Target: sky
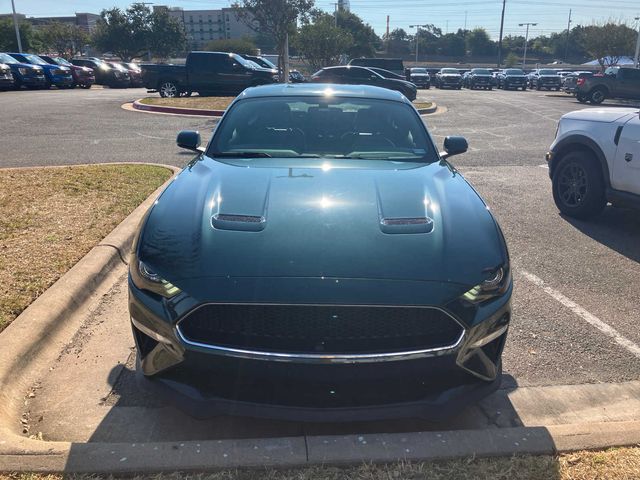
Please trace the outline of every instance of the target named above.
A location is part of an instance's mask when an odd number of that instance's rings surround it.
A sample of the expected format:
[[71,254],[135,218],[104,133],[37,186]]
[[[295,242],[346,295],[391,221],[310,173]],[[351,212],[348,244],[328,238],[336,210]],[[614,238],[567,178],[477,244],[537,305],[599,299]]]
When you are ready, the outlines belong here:
[[[379,36],[386,32],[386,17],[390,16],[390,29],[403,28],[410,33],[416,30],[409,25],[418,24],[434,24],[445,32],[453,32],[465,26],[465,18],[467,28],[484,27],[493,39],[499,35],[502,0],[462,0],[458,1],[436,0],[350,0],[351,11],[357,14],[373,27]],[[572,11],[572,27],[579,24],[586,25],[610,19],[622,21],[637,29],[638,23],[634,18],[640,16],[640,0],[527,0],[506,0],[506,6],[504,27],[505,35],[524,35],[526,27],[520,27],[519,23],[538,23],[529,29],[529,37],[545,35],[566,29],[570,8]],[[99,13],[102,9],[114,6],[125,8],[132,2],[125,0],[14,0],[17,12],[32,16],[71,15],[76,12]],[[188,9],[214,9],[230,6],[230,0],[176,0],[170,1],[156,0],[156,4],[168,5]],[[334,11],[334,0],[316,0],[316,6],[327,11]],[[0,0],[0,13],[9,13],[11,9],[11,0]]]

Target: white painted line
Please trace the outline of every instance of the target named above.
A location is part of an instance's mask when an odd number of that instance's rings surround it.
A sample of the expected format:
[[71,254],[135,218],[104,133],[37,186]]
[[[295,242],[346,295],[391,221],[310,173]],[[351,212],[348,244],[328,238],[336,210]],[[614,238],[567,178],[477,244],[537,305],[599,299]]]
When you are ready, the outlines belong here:
[[588,323],[613,339],[618,344],[634,355],[635,357],[640,358],[640,346],[625,337],[612,327],[571,300],[555,289],[546,285],[544,281],[535,275],[521,269],[520,272],[525,278],[539,287],[546,293],[561,304],[569,309]]
[[541,167],[539,168],[543,168],[548,169],[549,168],[547,164],[542,164],[537,166]]
[[160,137],[149,135],[144,134],[136,132],[136,134],[142,137],[151,139],[166,140],[162,137]]

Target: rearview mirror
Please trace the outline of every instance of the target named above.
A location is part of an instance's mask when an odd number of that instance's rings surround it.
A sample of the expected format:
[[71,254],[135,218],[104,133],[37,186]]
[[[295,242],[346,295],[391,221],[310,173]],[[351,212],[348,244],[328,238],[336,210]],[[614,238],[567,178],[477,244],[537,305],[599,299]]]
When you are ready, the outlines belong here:
[[440,156],[445,159],[452,156],[464,153],[468,150],[468,144],[467,140],[463,137],[459,136],[447,136],[444,141],[444,147],[445,153],[441,152]]
[[194,151],[200,152],[204,151],[200,147],[201,142],[201,138],[199,132],[187,130],[182,130],[177,136],[177,140],[176,140],[178,147],[183,148]]

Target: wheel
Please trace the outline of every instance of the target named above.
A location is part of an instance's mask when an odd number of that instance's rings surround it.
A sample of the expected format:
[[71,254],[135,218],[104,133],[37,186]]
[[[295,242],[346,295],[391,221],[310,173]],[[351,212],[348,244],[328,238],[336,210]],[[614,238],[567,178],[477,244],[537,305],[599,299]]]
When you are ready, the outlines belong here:
[[459,86],[457,88],[458,90],[462,90],[460,89],[463,87]]
[[162,98],[173,98],[179,96],[180,92],[176,84],[172,81],[162,81],[158,89],[159,93]]
[[536,86],[536,90],[540,91],[542,87],[538,84]]
[[602,103],[605,99],[606,97],[606,93],[604,89],[600,88],[596,88],[591,92],[590,93],[588,98],[590,103],[594,104],[598,104]]
[[525,86],[523,86],[522,89],[522,91],[526,91],[527,87]]
[[555,91],[560,91],[560,89],[558,86],[556,89],[555,87]]
[[581,103],[586,103],[588,100],[587,96],[583,94],[577,93],[576,95],[576,99]]
[[491,86],[490,86],[486,88],[490,91],[492,91],[493,87]]
[[555,169],[552,180],[552,189],[554,201],[561,212],[569,216],[580,219],[592,218],[601,212],[606,205],[605,190],[602,174],[595,158],[591,153],[583,151],[574,151],[564,156]]
[[185,97],[189,97],[191,96],[193,92],[191,91],[186,91],[181,93],[181,96]]
[[92,84],[83,84],[79,86],[83,89],[90,89],[92,86]]

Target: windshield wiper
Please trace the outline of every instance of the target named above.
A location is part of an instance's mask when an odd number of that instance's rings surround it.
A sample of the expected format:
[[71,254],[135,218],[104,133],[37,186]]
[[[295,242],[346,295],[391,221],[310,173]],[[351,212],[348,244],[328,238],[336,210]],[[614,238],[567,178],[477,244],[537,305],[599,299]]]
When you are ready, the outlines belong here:
[[211,155],[214,157],[218,157],[225,158],[223,157],[232,158],[271,158],[270,154],[264,152],[244,151],[232,151],[228,152],[215,152]]

